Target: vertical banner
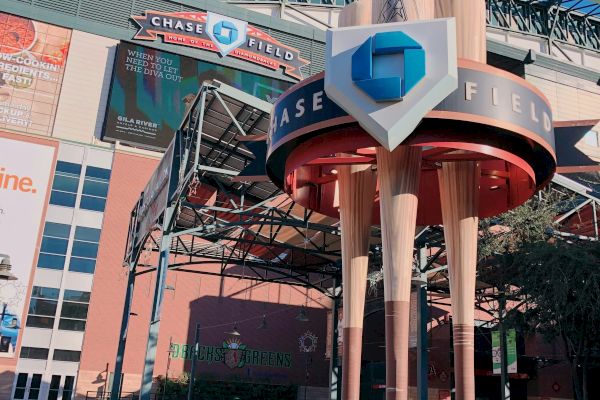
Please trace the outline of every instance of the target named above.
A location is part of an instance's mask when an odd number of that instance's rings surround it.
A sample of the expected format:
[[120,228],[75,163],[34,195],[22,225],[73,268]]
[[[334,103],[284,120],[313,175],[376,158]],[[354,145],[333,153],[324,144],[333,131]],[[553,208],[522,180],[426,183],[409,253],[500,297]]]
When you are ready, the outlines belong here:
[[66,59],[71,39],[71,30],[0,12],[0,128],[44,135],[49,135],[52,130],[64,73]]
[[[508,373],[517,373],[517,358],[516,337],[516,333],[515,329],[510,329],[506,331],[506,339],[507,347],[506,351],[507,355],[507,365]],[[493,373],[495,375],[501,374],[501,356],[500,335],[499,331],[491,331],[492,339],[492,351]]]
[[55,148],[47,146],[2,138],[0,138],[0,253],[3,258],[9,257],[12,265],[12,274],[18,279],[0,281],[0,310],[3,316],[0,325],[0,357],[9,357],[14,355],[19,334],[23,325],[24,307],[26,295],[35,256],[42,216],[44,210],[47,190],[53,167]]

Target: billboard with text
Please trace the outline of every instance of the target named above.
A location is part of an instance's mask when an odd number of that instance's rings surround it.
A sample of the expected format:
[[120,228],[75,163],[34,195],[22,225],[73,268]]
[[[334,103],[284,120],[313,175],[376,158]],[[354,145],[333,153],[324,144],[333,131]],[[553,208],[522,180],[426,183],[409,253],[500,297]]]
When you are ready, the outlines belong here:
[[48,136],[52,131],[71,38],[71,30],[64,28],[0,12],[0,128],[23,132],[39,134]]
[[267,101],[272,102],[292,84],[290,83],[174,54],[124,42],[119,45],[115,61],[111,91],[102,139],[113,141],[117,140],[140,147],[162,150],[166,149],[183,118],[188,106],[192,103],[203,81],[215,79]]
[[14,140],[0,137],[0,146],[2,150],[0,158],[0,254],[3,259],[9,258],[15,280],[0,280],[0,301],[3,317],[0,322],[0,358],[14,355],[18,337],[24,324],[23,313],[30,276],[37,250],[38,241],[47,192],[53,169],[55,151],[54,147]]

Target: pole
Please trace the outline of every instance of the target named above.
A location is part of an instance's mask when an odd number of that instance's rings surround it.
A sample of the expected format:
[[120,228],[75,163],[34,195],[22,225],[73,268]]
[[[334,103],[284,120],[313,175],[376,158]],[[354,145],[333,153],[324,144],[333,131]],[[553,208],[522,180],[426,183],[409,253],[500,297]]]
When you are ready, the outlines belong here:
[[160,245],[160,256],[157,271],[153,299],[153,303],[146,351],[140,391],[140,400],[150,400],[153,378],[154,368],[160,323],[160,316],[164,294],[164,289],[168,268],[171,242],[170,225],[171,219],[173,212],[173,206],[168,206],[164,213],[163,224],[163,232]]
[[196,327],[194,345],[194,350],[192,356],[191,363],[190,376],[188,385],[188,389],[187,400],[192,400],[194,396],[193,394],[194,388],[195,373],[197,358],[199,350],[199,346],[200,324],[197,322]]
[[165,377],[163,386],[163,390],[162,399],[164,400],[166,394],[168,381],[169,372],[171,359],[172,349],[172,336],[170,336],[169,341],[169,345],[168,356],[166,366]]
[[[417,329],[418,333],[417,338],[417,396],[419,400],[428,400],[428,351],[427,328],[429,317],[429,313],[427,301],[427,273],[421,269],[420,274],[416,281],[417,291]],[[419,249],[419,267],[424,268],[427,263],[427,249],[425,246]]]
[[500,345],[501,367],[501,399],[504,400],[510,399],[510,382],[508,374],[507,346],[506,333],[503,325],[504,313],[506,305],[506,300],[504,292],[501,292],[499,300],[499,327]]
[[338,342],[339,330],[338,322],[339,314],[339,294],[336,293],[337,289],[337,282],[334,278],[333,291],[334,289],[334,294],[331,317],[332,317],[331,347],[330,362],[330,376],[329,387],[330,395],[329,400],[340,400],[339,370]]
[[110,399],[113,400],[117,400],[121,398],[122,382],[122,372],[124,356],[126,345],[127,335],[134,289],[136,273],[136,265],[134,264],[129,271],[124,305],[123,308],[122,320],[119,337],[119,341],[111,390]]

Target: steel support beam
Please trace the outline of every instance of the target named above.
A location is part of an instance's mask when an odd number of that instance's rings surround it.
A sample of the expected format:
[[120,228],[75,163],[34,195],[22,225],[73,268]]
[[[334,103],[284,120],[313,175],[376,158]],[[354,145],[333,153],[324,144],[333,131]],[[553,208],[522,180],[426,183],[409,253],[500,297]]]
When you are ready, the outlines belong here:
[[420,275],[412,281],[415,284],[417,292],[417,400],[428,400],[428,350],[427,327],[429,317],[429,313],[427,299],[427,273],[422,269],[427,263],[427,248],[423,247],[419,249],[419,259]]
[[336,280],[334,280],[333,290],[334,294],[332,301],[332,311],[331,315],[332,321],[331,342],[330,369],[330,378],[329,383],[330,395],[329,400],[341,400],[341,388],[339,364],[338,344],[339,330],[338,322],[339,316],[339,309],[340,295],[335,293],[337,289],[336,284]]
[[[120,398],[122,387],[122,371],[129,321],[131,313],[131,305],[133,297],[135,280],[136,276],[135,264],[129,271],[125,299],[123,309],[121,326],[119,336],[119,340],[116,359],[115,363],[115,367],[110,397],[111,400],[117,400]],[[106,378],[108,381],[108,376]]]
[[169,261],[171,238],[171,218],[173,214],[173,206],[168,206],[164,213],[163,232],[160,245],[160,252],[153,298],[153,303],[146,351],[142,376],[140,395],[140,400],[150,400],[152,385],[154,368],[160,324],[160,316]]

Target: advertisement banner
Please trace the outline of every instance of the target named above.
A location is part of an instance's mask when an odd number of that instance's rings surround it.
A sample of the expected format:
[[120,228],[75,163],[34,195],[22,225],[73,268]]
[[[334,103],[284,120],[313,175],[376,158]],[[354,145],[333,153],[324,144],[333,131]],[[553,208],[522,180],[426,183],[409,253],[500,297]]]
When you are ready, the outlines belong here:
[[273,102],[292,84],[206,62],[129,43],[121,43],[118,48],[114,68],[110,97],[103,134],[103,140],[117,141],[151,149],[163,150],[167,148],[200,87],[203,81],[215,79],[267,101]]
[[47,191],[53,168],[55,148],[48,146],[0,138],[0,205],[0,258],[9,259],[12,266],[11,273],[17,278],[13,280],[0,280],[0,305],[2,313],[0,328],[0,357],[9,357],[14,354],[18,336],[24,323],[22,319],[24,315],[23,309],[34,259]]
[[0,128],[44,135],[49,135],[52,130],[63,79],[65,65],[71,37],[71,30],[64,28],[0,12]]
[[[510,329],[506,331],[507,357],[507,373],[517,373],[517,360],[516,337],[516,333],[515,329]],[[501,374],[501,358],[500,335],[499,331],[492,331],[492,348],[493,374],[497,375]]]

